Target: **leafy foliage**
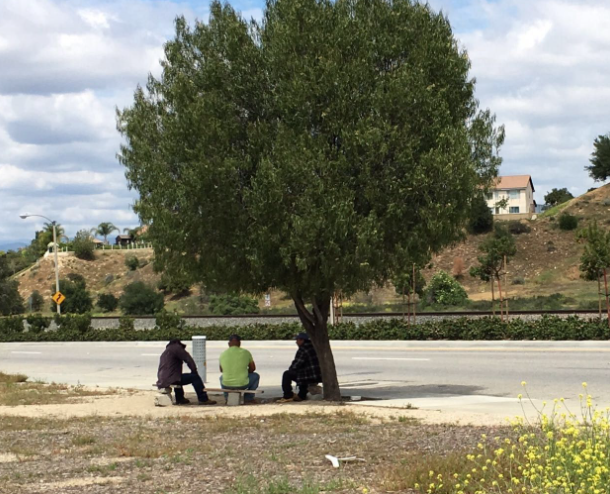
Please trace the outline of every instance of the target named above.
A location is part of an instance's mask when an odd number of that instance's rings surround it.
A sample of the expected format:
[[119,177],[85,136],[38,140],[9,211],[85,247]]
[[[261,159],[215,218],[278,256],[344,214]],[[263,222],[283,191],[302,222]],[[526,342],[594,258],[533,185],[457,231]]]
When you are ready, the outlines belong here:
[[189,292],[192,285],[192,281],[191,277],[184,273],[170,273],[164,272],[157,284],[157,288],[165,293],[182,294]]
[[551,191],[544,196],[545,204],[551,207],[556,206],[574,198],[574,196],[569,192],[567,188],[558,189],[554,187]]
[[470,206],[470,213],[467,226],[468,232],[472,234],[480,234],[490,232],[493,228],[493,215],[489,207],[485,198],[482,194],[477,194],[473,199]]
[[[568,317],[545,316],[534,320],[514,318],[506,321],[491,317],[472,319],[466,318],[437,320],[414,325],[400,319],[381,319],[358,325],[351,323],[342,323],[329,328],[330,337],[335,340],[540,340],[606,340],[610,338],[610,330],[605,320],[591,320],[572,316]],[[164,323],[152,330],[134,330],[132,318],[121,318],[126,322],[121,328],[100,330],[91,329],[91,317],[87,315],[54,317],[59,323],[58,330],[39,333],[23,333],[23,319],[19,317],[0,318],[0,341],[157,341],[172,338],[191,339],[193,335],[201,334],[201,328]],[[237,332],[246,340],[289,340],[303,327],[296,323],[256,324],[240,326],[228,326],[222,325],[205,327],[208,340],[226,341],[228,336]]]
[[599,279],[600,275],[604,270],[610,269],[610,231],[605,231],[598,226],[596,221],[580,232],[578,238],[585,241],[583,253],[581,257],[581,263],[580,268],[583,279],[595,281]]
[[452,306],[462,304],[467,300],[468,296],[465,290],[459,282],[446,272],[441,270],[433,275],[425,292],[425,299],[426,303]]
[[516,244],[513,236],[504,225],[497,224],[494,229],[494,234],[483,241],[479,246],[479,250],[486,254],[478,257],[479,266],[471,268],[470,272],[471,276],[479,278],[484,281],[488,281],[493,277],[499,280],[504,264],[504,258],[506,257],[507,263],[510,262],[510,258],[516,254]]
[[192,272],[194,280],[220,292],[262,294],[272,286],[290,294],[320,356],[325,392],[340,397],[327,331],[331,294],[340,290],[346,297],[387,280],[400,266],[400,259],[437,251],[461,236],[470,201],[480,186],[497,173],[497,150],[504,137],[489,111],[478,111],[468,57],[458,46],[446,17],[419,3],[403,0],[307,1],[277,0],[267,2],[263,22],[246,22],[229,6],[213,1],[208,22],[189,27],[184,18],[177,18],[175,38],[166,44],[162,78],[150,77],[145,89],[137,88],[132,106],[120,112],[118,126],[126,141],[119,154],[130,185],[141,193],[135,209],[148,229],[158,263],[169,273]]
[[137,256],[133,255],[135,256],[127,256],[125,259],[125,264],[128,269],[132,271],[133,271],[137,270],[140,266],[140,262]]
[[152,315],[163,309],[164,303],[163,295],[159,293],[153,288],[143,282],[135,282],[126,286],[119,300],[119,305],[123,313],[127,315]]
[[10,273],[10,267],[6,255],[0,255],[0,315],[6,316],[20,314],[24,313],[24,305],[23,300],[18,290],[18,281],[9,279]]
[[591,165],[584,168],[589,172],[590,177],[597,181],[606,181],[610,175],[610,134],[605,135],[601,135],[596,138],[594,142],[594,150],[590,159]]
[[531,229],[529,225],[520,221],[516,220],[511,220],[513,221],[509,221],[507,226],[509,233],[517,235],[524,233],[530,233]]
[[95,258],[94,249],[95,247],[91,237],[90,233],[85,230],[80,230],[75,236],[72,242],[72,247],[74,251],[75,256],[80,259],[85,260],[94,260]]
[[42,296],[39,292],[38,290],[34,290],[31,295],[31,308],[33,312],[40,312],[43,308],[44,304],[44,300]]
[[562,213],[559,217],[559,229],[566,231],[575,230],[578,226],[578,218],[566,212],[567,213]]
[[217,315],[230,315],[253,314],[259,314],[259,308],[258,303],[255,298],[243,295],[235,294],[226,294],[222,295],[212,295],[210,298],[209,309],[212,314]]
[[[65,279],[60,279],[59,284],[59,290],[66,298],[61,307],[62,314],[84,314],[90,312],[93,307],[93,301],[90,293],[87,289],[85,280],[81,275],[71,274]],[[51,311],[56,312],[56,304],[53,300],[51,303]],[[55,290],[54,284],[51,289],[54,294]]]
[[98,296],[97,305],[103,312],[113,312],[117,309],[119,304],[119,300],[112,294],[103,293]]
[[[414,278],[413,273],[413,269],[405,269],[392,277],[392,282],[398,295],[410,295],[414,292],[422,298],[426,284],[426,280],[421,272],[421,268],[416,265],[415,268],[415,290],[413,290],[413,282]],[[409,266],[408,262],[405,266]]]

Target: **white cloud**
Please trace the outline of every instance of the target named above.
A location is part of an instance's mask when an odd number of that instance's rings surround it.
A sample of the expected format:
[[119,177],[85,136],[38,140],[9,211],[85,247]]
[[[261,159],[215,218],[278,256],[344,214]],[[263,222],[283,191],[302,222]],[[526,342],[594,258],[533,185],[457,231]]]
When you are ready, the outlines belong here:
[[[137,195],[127,189],[122,168],[115,159],[121,139],[115,129],[115,107],[129,106],[136,85],[144,83],[149,72],[159,75],[164,41],[173,35],[173,21],[177,15],[207,20],[209,3],[195,0],[0,0],[0,203],[4,212],[0,223],[0,242],[31,238],[37,223],[17,218],[24,208],[58,219],[71,234],[105,220],[123,227],[138,223],[129,207]],[[593,185],[583,168],[588,164],[594,137],[610,130],[610,65],[607,60],[610,49],[610,3],[591,0],[430,0],[433,8],[442,9],[448,15],[457,36],[470,55],[481,106],[491,108],[507,129],[501,174],[532,174],[539,203],[551,187],[569,187],[576,195]],[[264,0],[230,0],[248,18],[261,19]]]

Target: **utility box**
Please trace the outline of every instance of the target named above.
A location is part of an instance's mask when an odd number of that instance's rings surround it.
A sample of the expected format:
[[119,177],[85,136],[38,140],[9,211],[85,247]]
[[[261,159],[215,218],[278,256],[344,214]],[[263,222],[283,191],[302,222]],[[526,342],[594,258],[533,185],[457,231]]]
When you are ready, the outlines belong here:
[[197,366],[199,374],[202,380],[206,383],[207,373],[206,350],[206,346],[207,336],[192,336],[192,355],[195,362]]

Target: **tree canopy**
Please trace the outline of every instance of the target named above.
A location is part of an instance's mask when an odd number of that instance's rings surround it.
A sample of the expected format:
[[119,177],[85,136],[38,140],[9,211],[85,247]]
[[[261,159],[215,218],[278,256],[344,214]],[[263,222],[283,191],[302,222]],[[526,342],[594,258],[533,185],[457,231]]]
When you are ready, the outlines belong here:
[[552,207],[563,203],[574,198],[574,196],[569,192],[567,188],[562,188],[560,189],[554,188],[544,196],[545,204]]
[[154,246],[156,262],[169,272],[188,272],[205,286],[227,292],[261,294],[273,287],[286,291],[294,301],[302,323],[309,332],[321,362],[325,397],[335,399],[340,396],[326,327],[332,294],[339,290],[346,296],[385,282],[406,258],[418,262],[460,237],[472,196],[496,174],[504,132],[490,112],[478,110],[468,56],[458,45],[447,18],[425,5],[405,0],[268,0],[262,22],[244,21],[229,5],[212,2],[209,22],[188,26],[184,18],[177,18],[175,38],[166,44],[161,78],[149,77],[146,87],[136,89],[133,105],[118,113],[118,128],[126,140],[119,153],[129,184],[141,194],[134,209],[149,228],[148,236]]
[[18,290],[19,285],[17,281],[8,279],[11,274],[11,268],[8,261],[6,254],[0,255],[0,315],[6,316],[24,313],[24,305],[23,300]]
[[594,142],[594,150],[590,159],[591,165],[586,167],[585,168],[593,179],[597,181],[606,181],[610,176],[610,134],[605,135],[601,135],[596,138]]

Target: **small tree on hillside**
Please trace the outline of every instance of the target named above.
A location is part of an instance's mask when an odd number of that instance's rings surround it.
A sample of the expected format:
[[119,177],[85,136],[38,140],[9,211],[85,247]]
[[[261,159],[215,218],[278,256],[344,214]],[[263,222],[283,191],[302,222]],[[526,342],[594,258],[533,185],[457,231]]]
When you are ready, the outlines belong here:
[[586,166],[585,169],[588,170],[590,176],[596,181],[606,181],[610,175],[610,134],[605,135],[601,135],[596,138],[594,142],[594,150],[590,162],[593,164],[590,166]]
[[477,194],[471,203],[467,227],[469,233],[474,234],[480,234],[490,232],[493,228],[493,215],[483,194]]
[[441,270],[434,274],[429,283],[425,291],[425,300],[427,303],[448,306],[458,306],[464,303],[468,298],[467,293],[461,284],[454,278],[446,272]]
[[44,300],[42,296],[39,292],[38,290],[34,290],[31,295],[30,297],[30,301],[31,307],[32,312],[40,312],[42,309],[44,305]]
[[405,269],[400,270],[397,274],[393,275],[392,280],[396,293],[402,296],[404,305],[406,297],[409,310],[408,312],[410,320],[411,311],[415,318],[415,295],[423,297],[426,284],[426,281],[421,271],[420,266],[415,263],[406,262],[404,263]]
[[570,200],[575,197],[569,192],[567,188],[558,189],[554,187],[551,191],[544,196],[545,204],[551,207],[561,204]]
[[[604,279],[604,289],[609,327],[610,325],[610,304],[608,288],[608,269],[610,269],[610,231],[605,231],[599,228],[597,222],[594,222],[579,233],[578,238],[585,242],[584,250],[581,259],[580,269],[584,279],[598,282],[598,296],[601,297],[601,285],[600,278]],[[600,316],[601,314],[601,298],[600,300]]]
[[474,267],[470,269],[470,275],[479,278],[484,281],[492,281],[492,307],[495,300],[493,284],[496,282],[498,286],[500,302],[500,310],[502,316],[503,298],[501,276],[504,272],[504,266],[516,252],[516,244],[513,236],[504,225],[496,224],[493,235],[484,240],[479,246],[479,250],[486,254],[478,257],[479,266]]
[[135,282],[126,286],[119,300],[119,306],[125,315],[153,315],[162,310],[164,306],[164,299],[163,295],[150,286],[142,282]]
[[92,239],[90,233],[85,230],[81,230],[76,234],[72,243],[73,250],[76,257],[83,260],[95,260],[95,255],[94,251],[95,247]]
[[[59,290],[66,298],[61,307],[62,314],[84,314],[90,312],[93,307],[93,301],[90,293],[87,289],[85,280],[81,275],[75,274],[70,274],[64,279],[60,279],[59,286]],[[51,303],[51,311],[55,312],[57,309],[56,304],[53,300]],[[56,288],[53,284],[51,288],[53,294]]]

